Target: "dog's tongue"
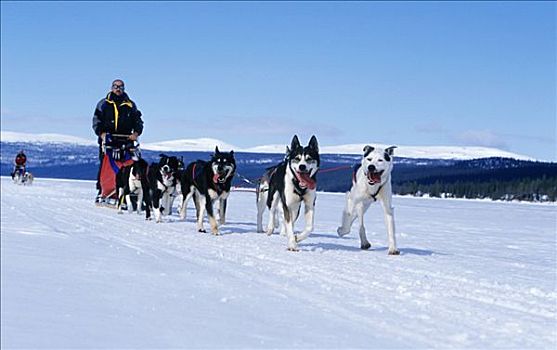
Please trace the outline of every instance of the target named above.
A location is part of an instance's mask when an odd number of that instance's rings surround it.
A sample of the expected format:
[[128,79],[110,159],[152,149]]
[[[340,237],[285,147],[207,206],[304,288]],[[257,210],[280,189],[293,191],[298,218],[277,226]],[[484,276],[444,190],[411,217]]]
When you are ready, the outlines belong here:
[[380,183],[381,181],[381,173],[378,172],[376,173],[369,172],[368,175],[368,179],[373,183]]
[[218,174],[214,174],[213,177],[213,181],[214,183],[218,183],[219,181],[219,176]]
[[298,181],[300,182],[300,186],[304,188],[315,189],[316,187],[316,182],[311,178],[309,173],[298,173],[300,172],[296,173]]

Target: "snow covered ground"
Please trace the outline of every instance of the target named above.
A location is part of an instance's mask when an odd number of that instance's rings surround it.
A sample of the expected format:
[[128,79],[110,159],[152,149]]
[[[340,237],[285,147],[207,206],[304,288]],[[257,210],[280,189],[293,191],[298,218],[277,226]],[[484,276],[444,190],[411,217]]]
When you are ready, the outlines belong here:
[[1,179],[1,348],[349,348],[554,348],[557,344],[556,238],[557,206],[551,205],[396,197],[394,201],[400,256],[387,256],[385,227],[379,205],[372,206],[366,220],[372,251],[360,251],[355,227],[349,237],[340,239],[335,234],[345,198],[340,194],[318,193],[315,230],[297,253],[287,251],[285,239],[277,235],[269,237],[255,232],[255,194],[237,191],[230,195],[228,222],[219,237],[196,232],[191,209],[186,223],[171,215],[160,225],[136,215],[119,215],[112,209],[94,207],[94,182],[39,179],[30,187],[16,186],[7,178]]

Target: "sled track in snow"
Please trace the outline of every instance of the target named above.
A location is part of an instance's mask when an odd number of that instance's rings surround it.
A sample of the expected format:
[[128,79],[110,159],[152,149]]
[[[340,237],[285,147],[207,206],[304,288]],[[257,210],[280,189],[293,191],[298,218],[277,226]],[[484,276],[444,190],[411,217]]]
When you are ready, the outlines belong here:
[[[2,180],[2,221],[27,223],[18,233],[52,234],[62,239],[76,239],[86,241],[101,241],[115,251],[128,250],[157,262],[173,258],[177,265],[207,269],[217,278],[222,275],[231,280],[245,281],[250,290],[263,290],[284,300],[287,306],[294,301],[321,315],[324,320],[352,323],[355,333],[371,333],[378,337],[379,344],[389,344],[388,339],[392,339],[391,346],[462,347],[505,347],[513,344],[525,347],[537,347],[555,343],[555,327],[557,293],[543,277],[552,273],[535,258],[518,263],[510,273],[504,270],[513,264],[513,252],[503,253],[499,250],[508,231],[496,224],[485,228],[493,238],[492,244],[477,251],[467,245],[472,240],[464,230],[448,228],[446,234],[450,238],[443,246],[428,237],[431,222],[421,228],[415,225],[422,214],[405,215],[406,220],[417,219],[407,227],[403,221],[397,221],[398,232],[407,233],[398,239],[402,256],[387,256],[385,228],[378,211],[370,210],[366,219],[372,251],[360,251],[356,231],[342,240],[334,234],[339,214],[342,209],[344,196],[319,193],[316,211],[316,229],[310,238],[300,244],[301,251],[296,253],[286,251],[286,239],[276,234],[270,237],[255,231],[255,200],[252,193],[238,192],[231,194],[227,220],[219,237],[196,232],[192,208],[188,208],[188,219],[184,223],[175,215],[165,218],[163,224],[144,220],[144,215],[117,214],[116,210],[94,207],[89,183],[49,182],[52,186],[39,182],[17,193]],[[550,232],[551,216],[556,208],[549,206],[531,207],[543,211],[542,231]],[[413,214],[423,207],[401,198],[395,198],[395,206]],[[449,215],[434,218],[438,227],[451,226]],[[448,202],[453,212],[464,206],[469,210],[475,203]],[[537,282],[529,275],[528,268],[543,274]],[[511,285],[512,274],[521,272],[518,285]],[[541,254],[554,252],[555,248],[540,246]],[[234,302],[243,298],[238,295],[230,297]],[[501,280],[497,274],[506,274]]]

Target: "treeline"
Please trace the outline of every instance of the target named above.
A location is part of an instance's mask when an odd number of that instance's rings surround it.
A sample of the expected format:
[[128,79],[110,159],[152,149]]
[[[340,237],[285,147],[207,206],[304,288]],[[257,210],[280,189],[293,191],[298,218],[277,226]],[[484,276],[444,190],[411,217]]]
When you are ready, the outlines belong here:
[[488,158],[466,161],[460,161],[450,166],[430,167],[423,169],[406,169],[393,176],[393,188],[395,193],[404,195],[408,194],[419,196],[427,194],[432,197],[457,198],[489,198],[495,200],[552,201],[557,201],[557,163],[550,163],[500,158]]
[[553,201],[557,201],[557,177],[549,177],[543,176],[540,178],[525,178],[517,180],[508,181],[492,180],[483,182],[471,181],[459,181],[448,183],[437,180],[433,183],[425,184],[414,181],[406,182],[398,184],[394,184],[393,188],[395,193],[403,195],[407,195],[422,196],[427,194],[431,197],[448,198],[456,198],[483,199],[487,198],[495,200],[505,200],[509,201],[514,200],[542,202]]

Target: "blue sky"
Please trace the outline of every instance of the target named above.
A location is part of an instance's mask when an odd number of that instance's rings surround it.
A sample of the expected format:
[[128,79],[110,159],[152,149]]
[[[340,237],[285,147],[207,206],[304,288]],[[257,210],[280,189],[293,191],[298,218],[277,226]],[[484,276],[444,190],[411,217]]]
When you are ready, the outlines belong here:
[[95,104],[107,93],[114,78],[124,79],[128,93],[144,114],[145,128],[142,142],[204,137],[217,138],[240,147],[289,142],[295,132],[305,143],[313,133],[323,145],[354,143],[381,143],[397,145],[459,145],[495,147],[548,160],[556,160],[556,6],[555,2],[170,2],[1,2],[1,130],[36,133],[59,133],[92,138],[91,119]]

